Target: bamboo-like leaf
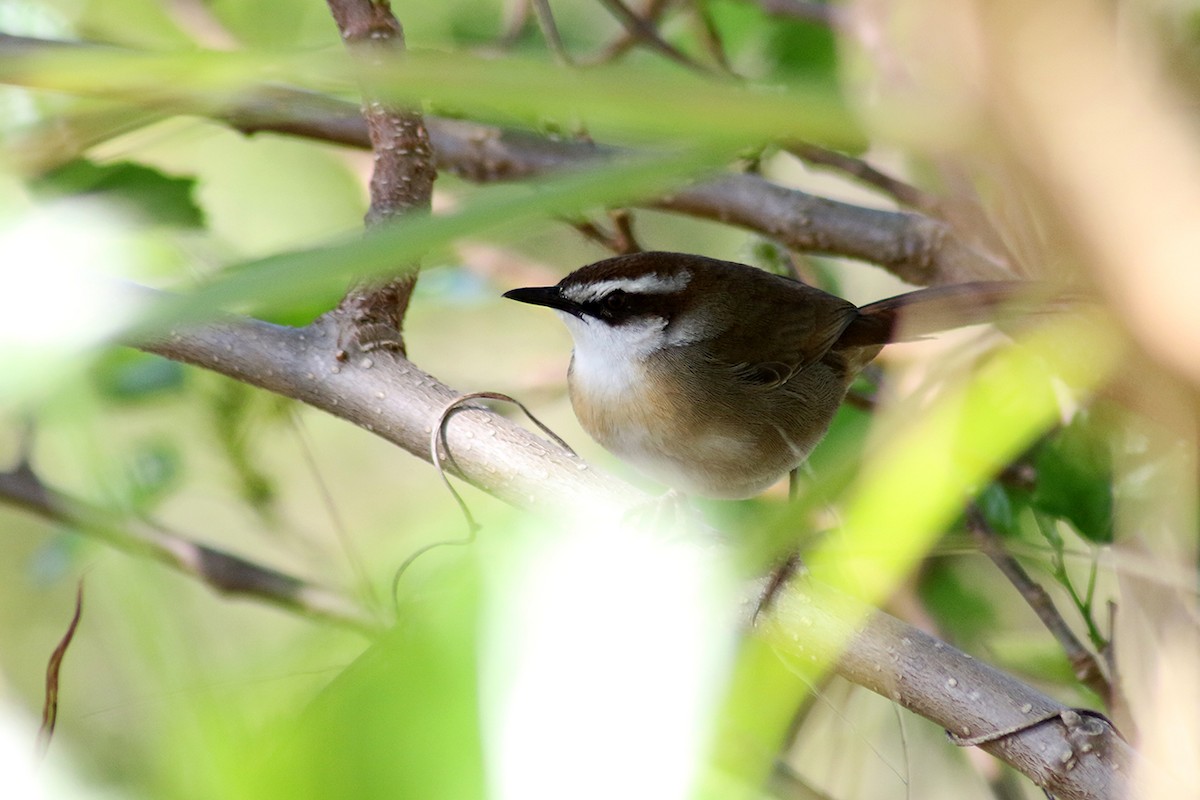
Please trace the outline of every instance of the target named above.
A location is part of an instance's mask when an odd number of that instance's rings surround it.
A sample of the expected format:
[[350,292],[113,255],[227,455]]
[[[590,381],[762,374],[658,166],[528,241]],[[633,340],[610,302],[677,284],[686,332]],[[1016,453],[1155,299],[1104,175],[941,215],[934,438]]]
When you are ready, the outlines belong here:
[[213,282],[186,295],[161,297],[129,330],[132,335],[150,335],[172,325],[199,320],[235,306],[260,311],[303,301],[314,294],[347,284],[351,278],[401,273],[431,250],[446,245],[461,236],[487,234],[504,227],[515,230],[545,215],[574,213],[590,207],[610,205],[656,193],[711,165],[722,157],[710,151],[690,151],[676,155],[608,163],[595,169],[559,176],[531,184],[498,186],[483,192],[453,213],[409,217],[335,244],[301,252],[272,256],[231,268]]
[[[1122,348],[1110,325],[1083,314],[1062,318],[991,357],[966,384],[946,393],[876,450],[848,500],[836,554],[821,549],[807,559],[815,575],[872,605],[883,600],[929,549],[962,508],[963,501],[1060,418],[1061,411],[1056,388],[1063,383],[1072,391],[1086,395],[1111,373]],[[1079,358],[1078,342],[1088,342],[1088,358]],[[851,561],[845,558],[847,552],[860,554]]]
[[287,82],[310,89],[356,94],[363,80],[369,82],[375,95],[409,105],[428,103],[483,119],[537,126],[550,122],[560,127],[583,128],[600,137],[705,142],[728,147],[791,139],[803,139],[852,148],[863,144],[858,124],[831,82],[813,79],[763,86],[702,77],[672,67],[611,65],[586,71],[570,70],[531,58],[490,59],[455,53],[409,51],[401,57],[384,57],[368,66],[337,52],[293,54],[207,52],[149,53],[117,49],[29,47],[0,55],[0,83],[121,100],[177,113],[210,111],[223,106],[240,93],[260,84]]

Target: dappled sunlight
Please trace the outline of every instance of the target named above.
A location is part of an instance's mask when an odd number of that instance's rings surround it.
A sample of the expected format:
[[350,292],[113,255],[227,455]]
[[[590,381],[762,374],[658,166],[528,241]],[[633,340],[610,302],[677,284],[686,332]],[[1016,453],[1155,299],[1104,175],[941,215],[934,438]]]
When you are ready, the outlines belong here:
[[616,524],[580,520],[530,537],[492,577],[487,591],[482,673],[485,740],[495,798],[557,798],[568,786],[573,796],[595,798],[627,797],[635,785],[638,797],[684,798],[698,778],[732,651],[736,599],[720,549],[675,533],[670,538]]

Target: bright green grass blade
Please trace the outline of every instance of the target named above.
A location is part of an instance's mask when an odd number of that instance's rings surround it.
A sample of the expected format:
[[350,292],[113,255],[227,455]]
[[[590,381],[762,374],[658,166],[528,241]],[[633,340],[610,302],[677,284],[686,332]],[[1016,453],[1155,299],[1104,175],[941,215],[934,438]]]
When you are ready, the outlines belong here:
[[591,170],[559,176],[531,184],[499,186],[485,190],[454,213],[410,217],[337,244],[296,253],[272,256],[230,268],[213,282],[186,295],[162,297],[129,331],[135,336],[148,335],[174,325],[203,319],[223,310],[259,310],[283,307],[337,287],[344,287],[352,278],[401,274],[432,249],[445,246],[460,237],[485,235],[503,228],[515,230],[541,217],[576,213],[594,207],[615,204],[655,194],[720,161],[723,155],[693,151],[660,158],[610,162]]

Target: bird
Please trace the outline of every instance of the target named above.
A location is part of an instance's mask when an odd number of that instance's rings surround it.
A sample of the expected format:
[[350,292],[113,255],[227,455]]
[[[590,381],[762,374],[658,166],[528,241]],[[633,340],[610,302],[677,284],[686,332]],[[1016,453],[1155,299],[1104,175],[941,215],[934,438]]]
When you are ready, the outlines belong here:
[[813,286],[743,264],[686,253],[651,251],[616,256],[582,266],[552,286],[514,288],[503,297],[555,310],[565,323],[574,343],[568,374],[569,397],[582,428],[600,445],[642,473],[683,494],[722,499],[743,499],[758,495],[800,466],[826,433],[855,376],[890,342],[911,340],[941,330],[989,321],[1000,307],[1020,296],[1028,281],[973,282],[920,289],[860,307]]

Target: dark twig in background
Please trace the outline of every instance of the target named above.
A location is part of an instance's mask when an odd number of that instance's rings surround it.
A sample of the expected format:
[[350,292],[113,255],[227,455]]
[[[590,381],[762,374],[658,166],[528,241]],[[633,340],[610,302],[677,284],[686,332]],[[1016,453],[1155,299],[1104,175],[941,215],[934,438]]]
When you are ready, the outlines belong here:
[[611,12],[626,29],[631,36],[641,43],[680,65],[704,74],[713,74],[713,70],[696,61],[669,43],[662,39],[655,25],[649,19],[638,16],[621,0],[600,0],[602,5]]
[[[598,65],[615,61],[639,43],[640,37],[627,26],[623,26],[621,32],[595,55],[588,58],[585,63],[589,65]],[[670,0],[648,0],[638,15],[648,25],[656,26],[670,4]]]
[[863,160],[827,148],[805,143],[792,143],[784,149],[810,164],[829,167],[881,191],[900,205],[917,211],[948,224],[965,240],[983,247],[996,254],[1009,265],[1016,265],[1019,261],[1006,244],[975,197],[966,190],[954,194],[952,201],[925,191],[885,173]]
[[79,500],[47,487],[30,468],[19,467],[0,474],[0,500],[104,541],[120,550],[153,559],[196,579],[222,594],[256,598],[309,617],[370,634],[378,632],[382,627],[376,619],[357,603],[338,593],[181,536],[149,521],[136,519]]
[[36,749],[39,756],[44,756],[48,749],[56,727],[61,668],[66,652],[74,638],[81,618],[83,605],[83,578],[78,581],[75,598],[73,615],[64,634],[48,659],[46,675],[43,706],[42,722],[38,732]]
[[532,0],[532,4],[538,25],[549,48],[559,62],[566,66],[573,66],[574,62],[563,42],[556,23],[548,0]]
[[807,163],[833,168],[880,190],[892,198],[899,204],[941,219],[946,218],[942,201],[936,196],[926,193],[914,186],[884,173],[861,159],[819,146],[805,143],[795,143],[787,145],[786,150]]
[[571,221],[571,225],[585,237],[617,255],[643,252],[643,248],[638,241],[632,229],[632,216],[627,209],[618,209],[607,212],[613,227],[611,231],[604,230],[596,223],[590,220]]
[[1062,647],[1076,677],[1100,697],[1108,708],[1113,708],[1114,690],[1095,656],[1075,635],[1044,588],[1031,578],[1015,557],[1006,551],[998,535],[988,524],[977,506],[973,505],[968,508],[966,517],[969,531],[981,550],[1002,572]]
[[698,38],[713,61],[725,72],[736,77],[735,73],[730,64],[720,32],[706,0],[689,0],[689,5],[691,9]]

